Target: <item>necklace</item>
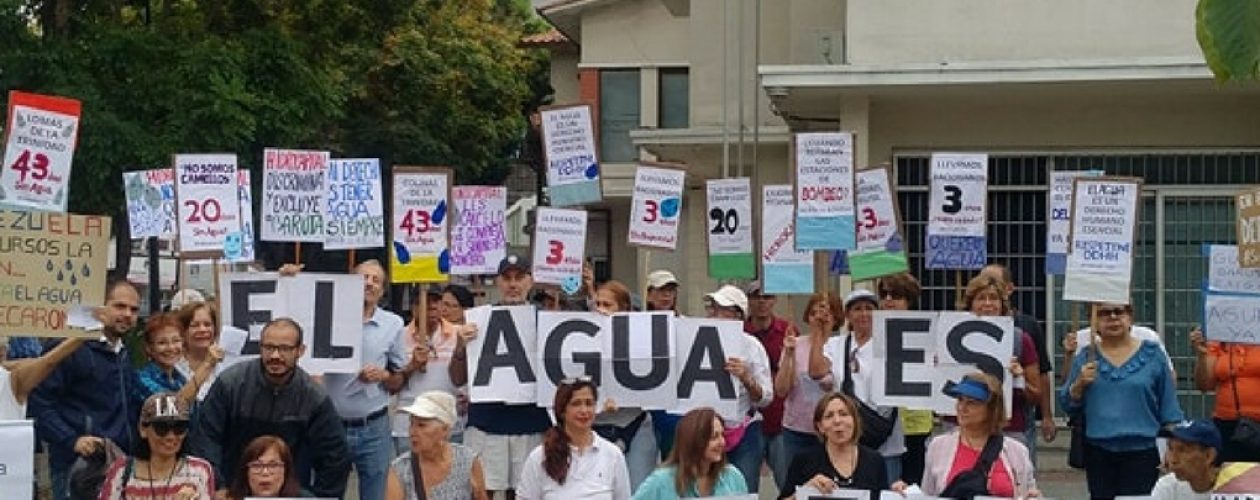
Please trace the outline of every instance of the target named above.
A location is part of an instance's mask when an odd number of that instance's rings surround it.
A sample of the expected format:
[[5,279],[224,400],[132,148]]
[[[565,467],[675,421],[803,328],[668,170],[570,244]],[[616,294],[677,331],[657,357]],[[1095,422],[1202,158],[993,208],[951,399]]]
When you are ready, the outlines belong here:
[[[154,500],[158,498],[157,493],[155,488],[156,478],[153,473],[152,465],[152,461],[148,460],[146,463],[146,467],[150,481],[149,487],[150,493],[150,498]],[[184,460],[179,459],[168,474],[166,481],[162,489],[164,492],[168,490],[174,475],[177,473]]]

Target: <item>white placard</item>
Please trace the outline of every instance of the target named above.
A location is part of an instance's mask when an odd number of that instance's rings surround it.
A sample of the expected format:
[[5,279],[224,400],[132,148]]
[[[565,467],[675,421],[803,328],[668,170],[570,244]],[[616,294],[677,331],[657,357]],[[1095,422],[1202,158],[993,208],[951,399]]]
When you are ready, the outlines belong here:
[[768,185],[763,187],[763,198],[761,246],[760,250],[764,291],[769,294],[784,293],[813,293],[813,252],[805,250],[798,250],[795,240],[794,205],[792,185]]
[[632,244],[673,250],[676,246],[679,228],[685,177],[685,171],[678,169],[653,167],[640,165],[636,171],[631,208],[631,213],[628,234],[628,243]]
[[1081,177],[1096,177],[1102,175],[1102,171],[1052,171],[1051,176],[1050,194],[1048,198],[1047,231],[1047,253],[1067,255],[1068,251],[1068,235],[1070,227],[1074,179]]
[[240,238],[241,242],[239,255],[234,259],[230,242],[225,247],[225,257],[231,262],[252,262],[255,257],[255,246],[256,236],[253,212],[251,175],[249,170],[243,169],[238,169],[237,176],[238,199],[240,206]]
[[540,110],[542,139],[547,163],[547,182],[551,204],[555,206],[569,206],[593,202],[601,200],[600,169],[596,149],[591,107],[587,105],[576,105]]
[[886,168],[875,168],[856,172],[857,192],[856,200],[857,206],[857,231],[856,250],[861,251],[871,251],[888,250],[889,242],[899,234],[898,222],[894,196]]
[[582,312],[553,312],[539,311],[537,322],[538,331],[536,351],[541,362],[538,368],[539,377],[536,386],[536,399],[538,406],[554,407],[554,400],[559,381],[581,377],[590,377],[601,390],[601,403],[608,398],[607,381],[602,376],[605,355],[604,344],[611,344],[605,337],[611,337],[611,318],[598,313]]
[[449,270],[449,208],[451,171],[444,169],[428,169],[409,167],[393,167],[392,239],[390,275],[393,283],[441,282],[446,281]]
[[[749,355],[744,337],[743,322],[695,318],[678,318],[675,323],[678,351],[677,363],[679,374],[679,386],[678,403],[674,413],[682,414],[695,408],[706,407],[712,408],[724,419],[731,421],[743,421],[744,415],[739,414],[736,396],[741,389],[739,380],[724,370],[725,361],[730,358],[749,359]],[[717,378],[707,378],[696,375],[700,373],[714,374]]]
[[232,154],[182,154],[175,156],[174,162],[177,224],[179,236],[178,245],[180,254],[199,253],[218,254],[224,252],[227,236],[240,231],[240,211],[237,188],[237,157]]
[[379,158],[329,160],[325,181],[326,203],[324,212],[325,224],[324,250],[371,248],[380,248],[384,246],[385,234],[382,187]]
[[536,283],[560,284],[568,292],[576,292],[581,283],[581,276],[584,259],[587,225],[587,211],[578,210],[538,207],[534,231],[532,260],[533,278]]
[[123,182],[128,212],[129,232],[132,240],[153,237],[164,239],[173,239],[177,233],[175,226],[175,204],[174,169],[167,168],[123,173]]
[[507,189],[502,186],[455,186],[453,190],[454,222],[451,237],[451,273],[458,275],[496,274],[499,262],[506,257],[507,238],[505,225],[507,202]]
[[1260,294],[1260,269],[1239,267],[1238,247],[1234,245],[1208,245],[1209,269],[1207,287],[1209,291],[1216,292]]
[[1125,304],[1130,303],[1130,286],[1141,185],[1138,179],[1112,178],[1082,178],[1075,179],[1070,238],[1070,246],[1065,276],[1063,300]]
[[263,189],[261,235],[262,241],[295,242],[323,242],[325,237],[325,225],[324,218],[326,191],[326,178],[330,154],[324,151],[290,150],[266,148],[264,152]]
[[281,277],[276,273],[222,273],[220,277],[220,288],[223,298],[220,303],[224,325],[248,331],[249,339],[242,351],[244,356],[258,355],[262,328],[272,319],[289,317],[302,327],[305,352],[298,365],[313,376],[328,373],[358,373],[362,367],[361,358],[362,332],[363,276],[357,275],[302,273],[292,277]]
[[5,443],[0,449],[0,482],[0,491],[4,491],[6,498],[24,499],[33,498],[34,472],[34,433],[33,422],[29,420],[18,420],[16,421],[0,421],[0,442]]
[[859,490],[838,488],[826,493],[808,485],[797,485],[795,492],[794,500],[870,500],[870,492],[865,490]]
[[472,402],[499,402],[525,404],[537,402],[536,386],[538,369],[536,315],[535,307],[529,305],[502,307],[482,306],[469,310],[466,315],[469,322],[478,326],[477,336],[466,345],[469,397]]
[[708,180],[706,184],[706,195],[708,211],[708,247],[710,255],[736,255],[753,253],[753,227],[752,196],[749,178]]
[[674,316],[672,312],[635,312],[614,314],[610,320],[611,334],[604,336],[603,352],[607,354],[603,374],[604,385],[600,385],[602,393],[619,402],[619,406],[658,410],[673,410],[677,404],[676,389],[678,385],[680,364],[676,362],[675,356],[680,353],[675,332]]
[[796,173],[796,191],[797,215],[801,217],[837,217],[854,215],[854,188],[853,147],[852,134],[845,132],[822,132],[818,133],[800,133],[795,135]]
[[0,206],[29,210],[65,212],[68,201],[73,155],[77,145],[81,105],[79,101],[67,98],[10,91],[3,162],[0,166]]
[[931,155],[931,169],[929,215],[927,231],[931,235],[984,237],[986,233],[988,154],[964,154],[936,153]]
[[1260,344],[1260,296],[1250,296],[1207,293],[1204,297],[1204,307],[1205,315],[1204,334],[1210,340],[1231,343]]

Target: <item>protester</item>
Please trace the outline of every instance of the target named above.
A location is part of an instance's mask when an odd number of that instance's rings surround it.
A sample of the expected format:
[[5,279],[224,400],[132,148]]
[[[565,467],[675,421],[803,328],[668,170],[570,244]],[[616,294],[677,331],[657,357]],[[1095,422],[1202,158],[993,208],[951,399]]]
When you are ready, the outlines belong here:
[[680,284],[674,274],[667,270],[656,270],[647,275],[647,311],[673,311],[676,315],[678,311],[678,291]]
[[[934,428],[934,413],[929,410],[898,408],[898,416],[903,429],[906,452],[902,456],[902,480],[910,484],[918,484],[922,479],[927,440]],[[907,272],[883,277],[878,280],[876,286],[880,300],[880,309],[895,311],[907,311],[915,308],[918,297],[922,291],[921,285],[915,277]]]
[[[780,370],[774,377],[775,395],[784,399],[782,453],[787,458],[795,457],[821,448],[814,417],[818,401],[828,392],[834,389],[834,380],[829,374],[821,380],[813,380],[808,371],[809,355],[815,343],[824,344],[842,323],[842,306],[839,298],[827,292],[813,294],[807,303],[803,320],[807,326],[808,336],[797,336],[794,328],[785,338],[779,366]],[[787,491],[796,486],[788,482],[788,474],[785,470],[781,491]]]
[[204,302],[196,302],[179,309],[178,316],[183,327],[184,355],[175,366],[185,379],[189,379],[192,383],[197,401],[203,401],[219,372],[220,364],[225,356],[225,352],[218,344],[221,328],[218,313],[212,304]]
[[198,303],[204,303],[206,300],[203,294],[195,289],[188,288],[180,290],[173,295],[170,302],[169,310],[172,312],[179,311],[187,306]]
[[[434,390],[443,391],[458,399],[463,398],[462,389],[454,384],[450,377],[449,367],[458,342],[457,328],[466,322],[464,311],[474,306],[474,297],[467,288],[457,285],[449,285],[436,296],[438,306],[436,310],[437,322],[427,322],[435,326],[427,332],[414,328],[419,315],[414,313],[404,339],[406,348],[410,353],[410,359],[401,371],[403,384],[397,395],[400,407],[423,393]],[[393,415],[392,432],[396,454],[400,455],[410,448],[410,437],[411,419],[407,413],[399,411]],[[463,426],[466,412],[462,412],[449,431],[453,442],[462,442]],[[412,305],[412,311],[419,311],[418,294],[417,299]]]
[[232,500],[243,500],[247,498],[273,498],[278,497],[295,498],[301,495],[296,469],[289,447],[283,440],[275,436],[265,435],[253,439],[246,447],[239,461],[232,485],[226,496]]
[[[1026,445],[1026,422],[1033,406],[1041,400],[1039,392],[1041,388],[1039,367],[1034,340],[1028,333],[1017,327],[1012,357],[1008,367],[1014,389],[1012,395],[1011,415],[1008,423],[1004,430],[1007,436],[1018,440]],[[1004,297],[1004,283],[990,276],[981,274],[969,281],[960,307],[978,316],[1007,316],[1011,314],[1010,306]]]
[[[482,459],[486,477],[486,487],[492,493],[503,490],[508,500],[515,498],[514,488],[521,478],[523,461],[528,454],[541,443],[542,435],[552,424],[545,410],[533,404],[511,404],[491,402],[469,404],[467,428],[463,440]],[[501,298],[500,306],[526,305],[533,282],[530,264],[522,255],[510,254],[500,262],[495,282]],[[459,338],[448,371],[453,382],[459,387],[467,383],[467,343],[476,336],[476,326],[469,324],[459,330]]]
[[732,496],[748,494],[747,482],[738,468],[728,463],[724,450],[726,445],[723,421],[712,408],[698,408],[689,411],[679,420],[676,430],[676,443],[662,467],[656,470],[634,494],[634,500],[670,500],[684,498]]
[[147,398],[142,407],[139,423],[139,439],[133,457],[121,458],[111,465],[100,493],[100,500],[120,500],[128,498],[158,498],[180,500],[209,500],[215,491],[214,474],[209,462],[197,457],[182,455],[180,451],[189,430],[190,409],[187,399],[172,392],[160,392]]
[[[450,430],[457,421],[456,399],[449,392],[437,390],[422,393],[415,398],[414,402],[400,411],[409,418],[409,450],[393,461],[390,467],[384,498],[388,500],[419,500],[423,498],[430,500],[488,500],[481,463],[472,450],[462,445],[450,443]],[[423,497],[418,493],[421,489],[426,493]]]
[[[135,426],[143,400],[135,399],[139,392],[127,349],[122,340],[125,334],[135,327],[140,298],[135,287],[124,279],[108,282],[104,307],[98,310],[98,317],[104,326],[100,340],[86,342],[55,368],[30,396],[28,415],[34,419],[37,433],[48,445],[53,498],[60,500],[68,497],[68,472],[76,457],[90,454],[101,447],[105,438],[111,440],[125,453],[133,453],[135,442]],[[48,345],[46,354],[57,352],[57,342]]]
[[194,401],[199,388],[213,373],[214,363],[203,363],[200,370],[194,374],[191,383],[178,368],[178,364],[183,360],[184,332],[183,324],[174,313],[161,313],[149,318],[146,322],[144,332],[144,344],[146,353],[150,361],[136,372],[141,400],[157,393],[166,392],[176,393],[186,404]]
[[[929,443],[922,486],[923,493],[950,498],[971,498],[978,495],[984,495],[1009,498],[1022,498],[1039,496],[1035,482],[1035,470],[1026,447],[1017,439],[1002,434],[1005,423],[1005,404],[1000,382],[991,375],[977,372],[965,376],[959,383],[946,385],[945,393],[957,400],[955,406],[959,426],[947,434],[936,437]],[[893,485],[894,491],[903,491],[906,485],[903,481]]]
[[1031,336],[1035,347],[1039,368],[1038,397],[1026,412],[1025,437],[1023,442],[1028,446],[1034,465],[1037,459],[1037,440],[1038,428],[1042,437],[1048,442],[1053,441],[1057,434],[1057,425],[1054,421],[1051,403],[1052,387],[1050,374],[1053,370],[1053,360],[1050,353],[1045,333],[1040,321],[1033,317],[1020,311],[1013,299],[1017,286],[1009,268],[1003,264],[996,263],[985,266],[979,274],[989,276],[1002,282],[1004,299],[1009,306],[1016,327]]
[[[651,425],[651,416],[641,408],[619,408],[612,399],[608,399],[605,408],[596,416],[594,428],[602,437],[623,447],[632,491],[636,490],[655,468],[658,461],[658,452],[654,434]],[[631,297],[628,287],[614,279],[595,288],[595,310],[606,315],[622,312],[629,312],[631,308]]]
[[1140,340],[1130,334],[1132,309],[1128,304],[1096,304],[1094,308],[1100,336],[1096,348],[1077,354],[1071,363],[1069,377],[1059,393],[1060,403],[1066,411],[1081,413],[1085,427],[1085,468],[1090,495],[1095,498],[1109,498],[1121,495],[1143,495],[1149,493],[1158,478],[1159,455],[1155,439],[1161,426],[1182,421],[1183,417],[1176,395],[1176,385],[1166,356],[1155,342]]
[[545,433],[543,444],[531,451],[524,464],[521,480],[517,488],[518,497],[524,500],[561,500],[583,498],[600,498],[616,500],[629,500],[631,492],[625,459],[620,449],[593,431],[598,391],[589,376],[561,381],[556,390],[554,399],[555,425]]
[[838,488],[866,490],[877,496],[889,483],[883,457],[876,451],[859,444],[861,429],[861,419],[856,403],[850,396],[832,392],[819,399],[813,413],[813,423],[822,446],[810,449],[794,456],[787,478],[787,486],[780,491],[779,499],[795,498],[796,489],[801,486],[808,486],[825,494]]
[[[0,420],[22,420],[27,418],[27,402],[31,394],[54,370],[62,362],[79,349],[87,340],[83,338],[71,338],[59,343],[46,353],[33,358],[25,358],[17,361],[5,359],[5,363],[0,366]],[[4,340],[0,340],[1,346]]]
[[292,449],[298,469],[300,486],[319,497],[341,497],[345,489],[351,460],[342,423],[329,396],[297,363],[306,351],[301,326],[290,318],[278,318],[266,323],[261,332],[259,361],[238,363],[224,370],[199,408],[196,426],[190,440],[191,454],[210,460],[219,476],[215,483],[222,485],[232,484],[236,470],[231,468],[243,454],[245,447],[257,436],[274,435],[284,440]]
[[1159,478],[1149,495],[1154,500],[1209,500],[1218,479],[1223,461],[1222,451],[1224,445],[1217,427],[1212,422],[1204,420],[1195,420],[1176,424],[1163,433],[1170,438],[1165,461],[1170,472]]
[[861,444],[877,449],[884,458],[889,481],[897,481],[901,475],[901,457],[905,451],[903,430],[897,409],[890,407],[878,407],[874,402],[874,374],[877,364],[872,341],[873,327],[872,313],[879,307],[879,298],[873,293],[864,289],[855,289],[846,298],[844,302],[848,334],[832,338],[824,345],[811,344],[809,374],[815,380],[820,380],[830,374],[840,386],[841,392],[854,398],[858,404],[863,427]]
[[[1190,335],[1190,341],[1196,355],[1194,378],[1197,388],[1203,391],[1216,391],[1214,421],[1221,435],[1233,437],[1240,422],[1246,419],[1254,423],[1260,420],[1260,346],[1240,343],[1206,342],[1202,330],[1195,328]],[[1234,462],[1260,462],[1260,447],[1248,445],[1240,440],[1229,439],[1224,442],[1220,452],[1222,460]]]
[[[766,352],[769,360],[772,380],[776,379],[779,372],[785,337],[789,335],[796,336],[795,328],[790,319],[778,317],[774,314],[776,302],[775,295],[763,293],[761,281],[754,281],[744,288],[749,301],[749,314],[744,326],[744,331],[759,341]],[[762,456],[771,469],[777,487],[782,490],[791,455],[787,454],[783,436],[784,397],[775,397],[770,404],[759,410],[762,416],[761,429],[763,441]]]

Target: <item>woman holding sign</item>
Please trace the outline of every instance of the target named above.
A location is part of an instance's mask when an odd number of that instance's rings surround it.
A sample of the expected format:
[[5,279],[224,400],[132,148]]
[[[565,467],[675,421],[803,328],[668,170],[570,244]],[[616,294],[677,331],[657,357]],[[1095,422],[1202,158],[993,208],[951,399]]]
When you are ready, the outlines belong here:
[[1200,328],[1196,328],[1190,334],[1191,344],[1196,354],[1194,376],[1197,388],[1202,391],[1216,391],[1216,402],[1213,415],[1215,424],[1222,436],[1225,437],[1221,459],[1229,462],[1260,462],[1260,434],[1252,433],[1252,439],[1238,439],[1247,433],[1238,433],[1239,423],[1254,430],[1260,427],[1255,425],[1260,419],[1260,346],[1239,343],[1207,342]]
[[[1036,345],[1031,335],[1017,327],[1013,354],[1008,369],[1013,380],[1012,405],[1012,414],[1004,431],[1006,435],[1022,442],[1027,438],[1024,432],[1030,408],[1040,400],[1040,377],[1039,362],[1036,352]],[[966,310],[978,316],[1007,316],[1011,314],[1011,308],[1005,297],[1005,283],[983,274],[970,280],[965,292],[962,306]]]
[[516,497],[522,500],[561,500],[587,498],[614,500],[629,500],[631,493],[625,459],[620,449],[597,434],[593,430],[598,394],[593,382],[589,378],[581,377],[576,379],[561,381],[555,394],[554,407],[556,425],[546,431],[542,445],[532,450],[522,467],[522,476],[516,488]]
[[[625,454],[632,491],[637,489],[647,477],[656,468],[658,451],[651,421],[651,416],[645,411],[639,408],[617,408],[615,401],[609,399],[595,421],[595,431],[613,443],[621,442],[625,449]],[[628,287],[617,280],[606,282],[595,288],[594,299],[595,310],[606,315],[631,311],[631,296]]]
[[635,493],[634,500],[672,500],[682,498],[711,497],[743,495],[748,493],[745,479],[738,469],[726,462],[723,420],[711,408],[697,408],[686,413],[678,422],[674,446],[665,464],[650,476]]
[[843,323],[842,308],[839,298],[828,292],[813,294],[807,304],[804,317],[809,336],[798,337],[794,328],[788,330],[779,363],[779,370],[774,381],[775,395],[784,399],[784,410],[783,419],[785,456],[792,457],[821,448],[820,436],[816,434],[815,409],[819,401],[835,384],[830,374],[819,381],[809,376],[808,361],[812,345],[825,343]]

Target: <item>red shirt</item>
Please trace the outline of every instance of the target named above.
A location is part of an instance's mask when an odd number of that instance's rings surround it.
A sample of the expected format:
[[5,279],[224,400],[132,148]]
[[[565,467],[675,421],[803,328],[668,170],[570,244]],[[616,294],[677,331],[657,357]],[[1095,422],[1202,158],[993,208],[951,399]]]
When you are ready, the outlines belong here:
[[[994,463],[988,475],[988,490],[992,496],[1010,498],[1015,496],[1014,485],[1000,457]],[[973,449],[960,442],[945,484],[949,484],[959,474],[975,467],[980,455],[980,450]]]
[[[779,371],[779,362],[786,334],[791,325],[788,320],[774,316],[769,328],[761,331],[756,331],[751,320],[746,321],[744,326],[745,332],[758,339],[766,351],[770,364],[772,381]],[[784,398],[775,397],[769,405],[759,410],[764,418],[761,425],[763,435],[770,436],[776,436],[781,432],[784,409]],[[761,390],[773,392],[773,386]]]

